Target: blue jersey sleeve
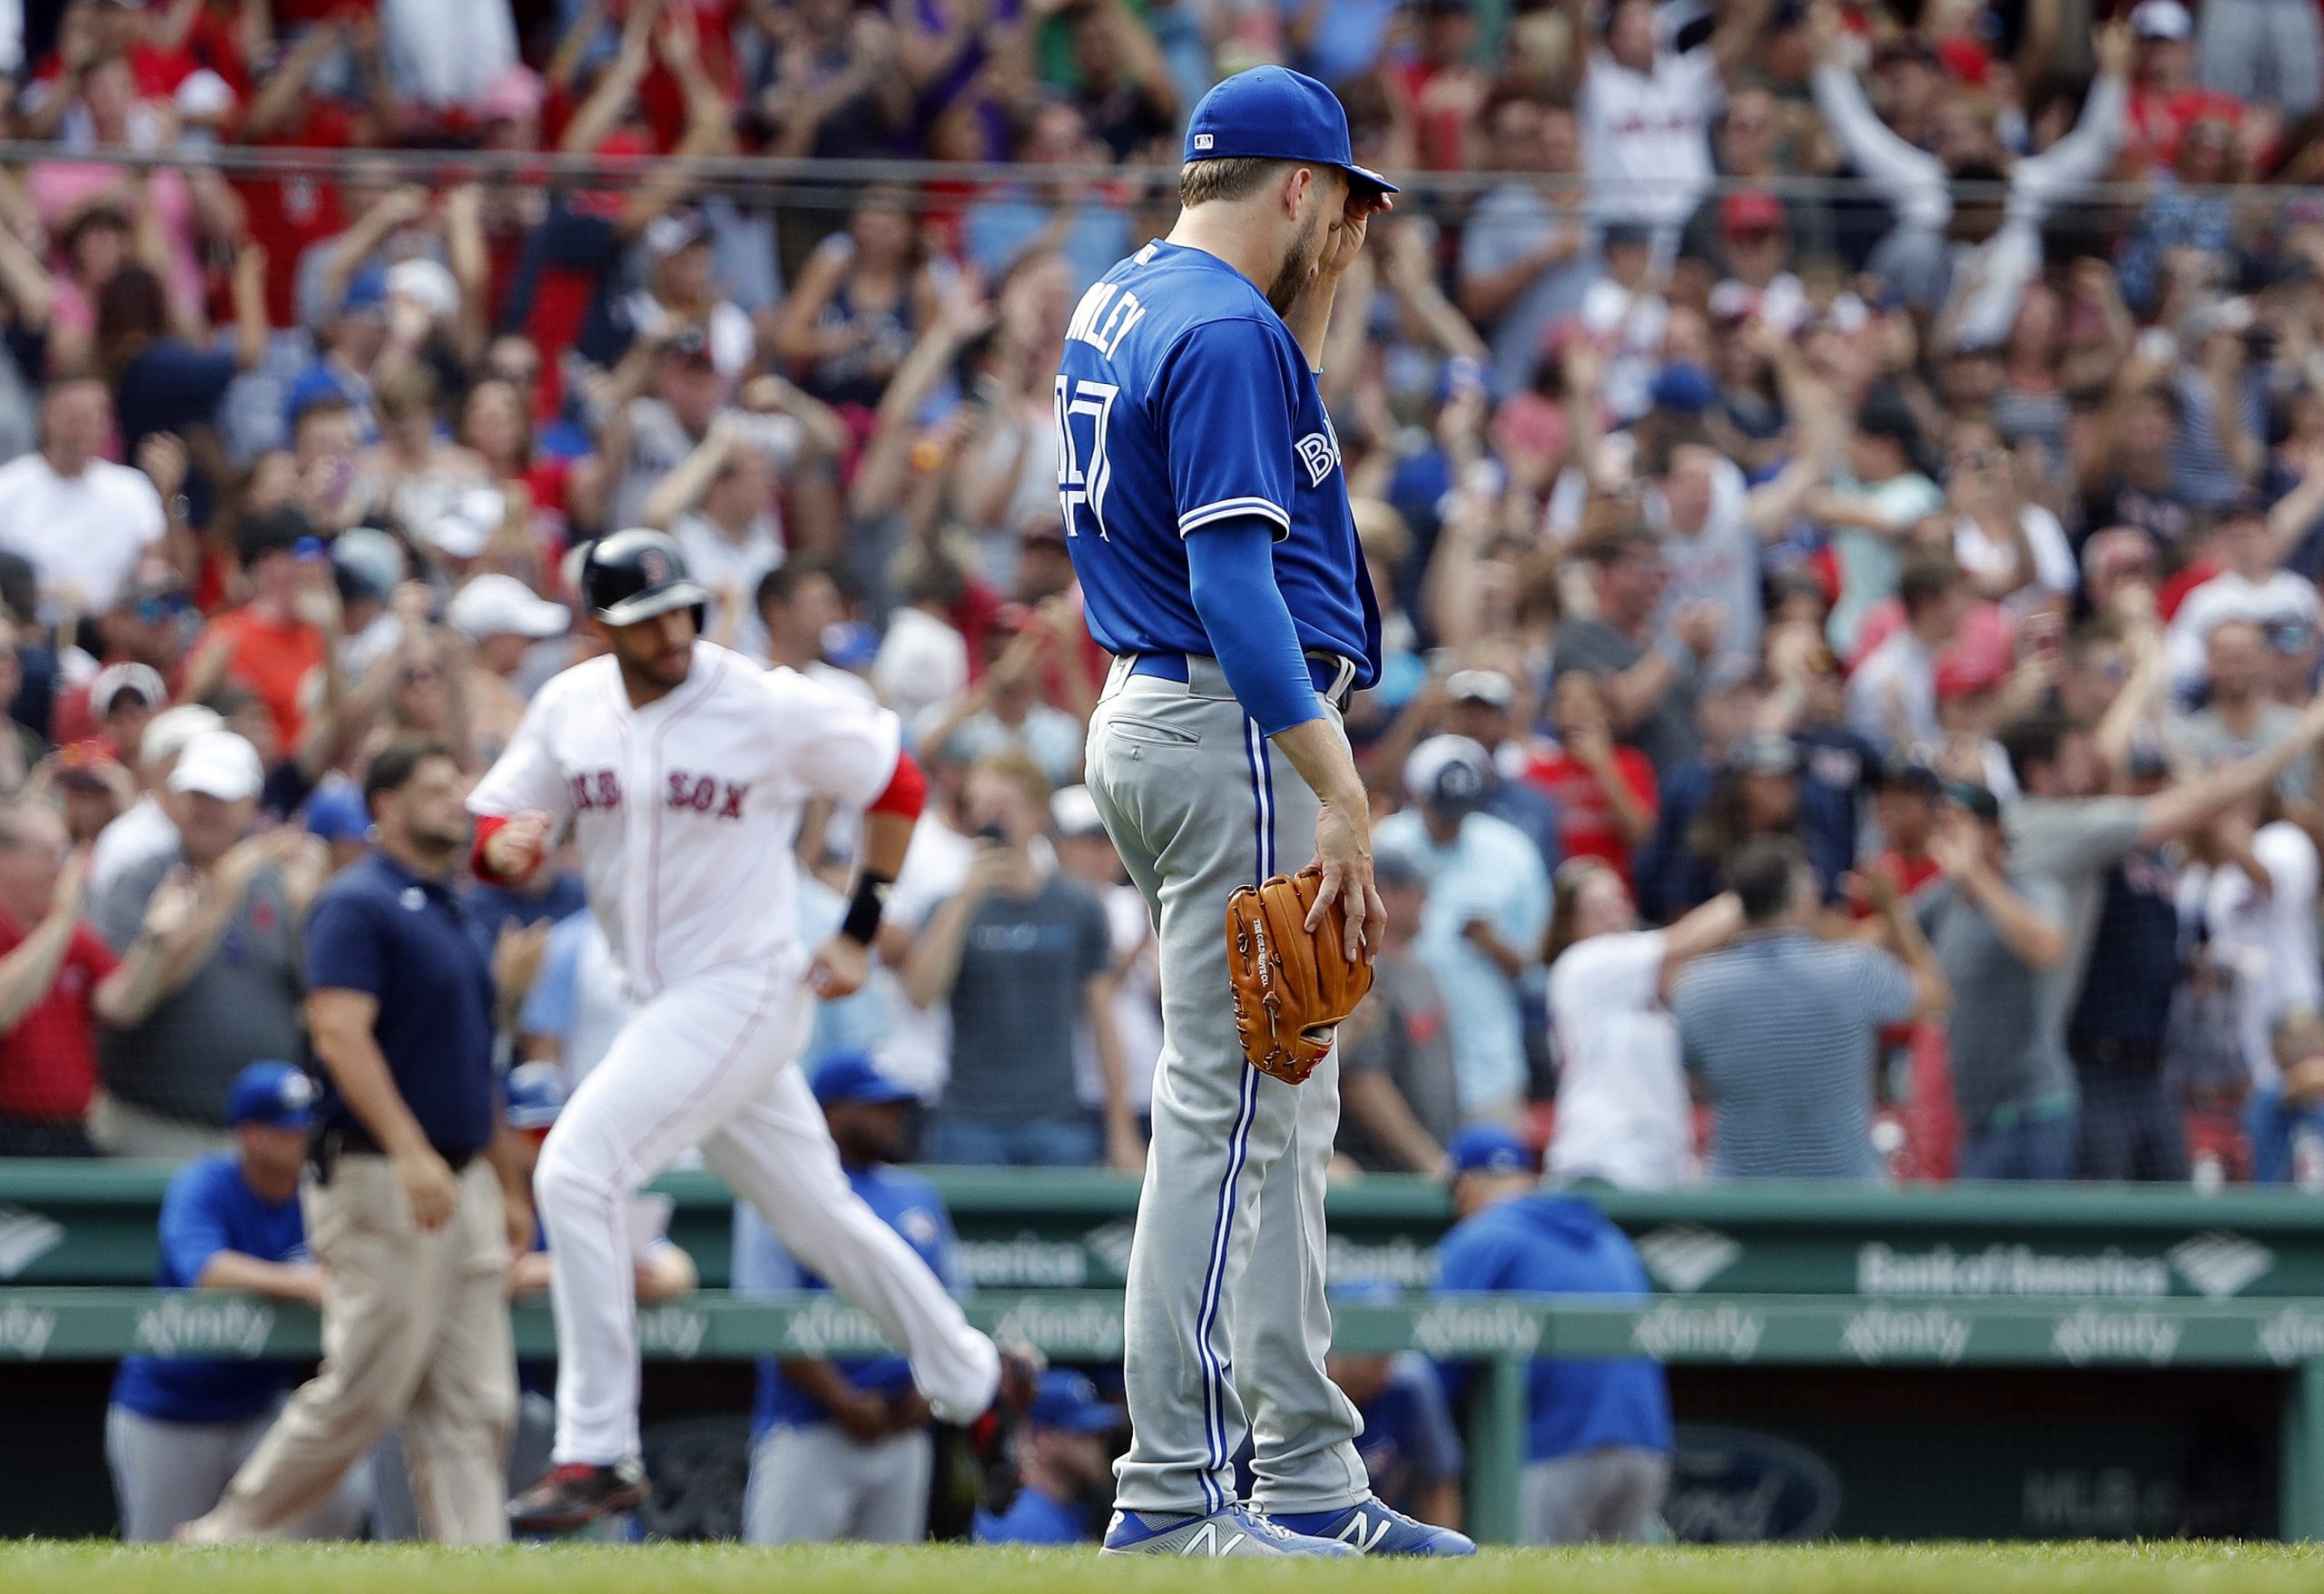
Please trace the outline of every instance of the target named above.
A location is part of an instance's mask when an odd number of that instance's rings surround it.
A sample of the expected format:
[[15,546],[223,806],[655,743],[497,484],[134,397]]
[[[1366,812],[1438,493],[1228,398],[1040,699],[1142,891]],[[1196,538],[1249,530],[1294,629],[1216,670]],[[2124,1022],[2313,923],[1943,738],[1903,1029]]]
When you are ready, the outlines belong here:
[[306,940],[309,989],[350,989],[378,997],[384,989],[386,976],[382,956],[383,945],[368,902],[350,892],[326,892],[309,920]]
[[1210,524],[1186,542],[1192,602],[1223,673],[1246,712],[1267,736],[1320,715],[1295,625],[1273,576],[1268,522],[1252,513],[1241,512]]
[[573,1030],[577,1003],[577,976],[590,926],[586,919],[570,919],[559,922],[550,934],[542,967],[520,1009],[517,1028],[522,1033],[566,1041]]
[[1277,540],[1289,535],[1294,494],[1295,391],[1282,339],[1255,320],[1223,320],[1198,323],[1177,342],[1161,373],[1152,403],[1166,429],[1169,474],[1178,531],[1182,536],[1218,522],[1257,515],[1271,524]]
[[160,1214],[158,1236],[164,1283],[186,1286],[194,1284],[210,1258],[231,1247],[226,1214],[217,1198],[219,1188],[215,1164],[205,1160],[183,1168],[168,1186]]

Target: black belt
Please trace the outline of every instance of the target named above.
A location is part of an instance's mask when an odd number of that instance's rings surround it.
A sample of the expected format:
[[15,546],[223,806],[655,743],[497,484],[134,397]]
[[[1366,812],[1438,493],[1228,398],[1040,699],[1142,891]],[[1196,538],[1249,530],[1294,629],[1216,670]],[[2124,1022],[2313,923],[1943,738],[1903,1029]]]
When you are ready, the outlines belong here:
[[[1304,652],[1314,689],[1335,710],[1344,712],[1354,691],[1358,666],[1354,661],[1318,648]],[[1174,653],[1156,653],[1133,655],[1129,665],[1129,674],[1186,684],[1190,680],[1187,655]]]
[[[309,1161],[316,1172],[318,1183],[328,1186],[340,1159],[350,1156],[388,1156],[369,1136],[339,1125],[320,1129],[310,1141]],[[430,1145],[456,1176],[478,1155],[476,1149],[449,1150]]]

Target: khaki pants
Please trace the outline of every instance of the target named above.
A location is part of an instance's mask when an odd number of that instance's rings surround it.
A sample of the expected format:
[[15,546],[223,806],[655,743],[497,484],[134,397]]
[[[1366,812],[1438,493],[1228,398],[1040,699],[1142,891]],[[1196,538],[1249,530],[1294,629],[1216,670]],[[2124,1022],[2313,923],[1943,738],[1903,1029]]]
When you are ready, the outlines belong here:
[[310,1244],[325,1270],[322,1363],[317,1376],[298,1391],[264,1441],[238,1472],[217,1508],[187,1530],[195,1543],[281,1537],[314,1511],[392,1424],[401,1423],[422,1527],[436,1540],[458,1544],[507,1541],[504,1471],[517,1396],[507,1294],[507,1243],[499,1189],[492,1168],[479,1157],[462,1172],[456,1215],[433,1234],[419,1231],[389,1160],[374,1154],[342,1156],[328,1186],[310,1181],[303,1194]]

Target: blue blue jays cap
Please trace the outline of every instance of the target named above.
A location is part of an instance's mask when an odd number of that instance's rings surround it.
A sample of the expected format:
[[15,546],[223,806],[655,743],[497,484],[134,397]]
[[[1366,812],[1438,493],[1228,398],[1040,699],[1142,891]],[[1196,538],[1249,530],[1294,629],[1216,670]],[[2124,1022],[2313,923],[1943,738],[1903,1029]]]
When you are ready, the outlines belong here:
[[326,841],[360,841],[368,835],[371,823],[359,789],[352,782],[335,775],[318,787],[309,799],[303,811],[304,824],[309,832]]
[[225,1120],[233,1127],[254,1123],[275,1128],[304,1130],[311,1124],[319,1093],[313,1081],[298,1068],[282,1061],[261,1061],[246,1066],[231,1083],[225,1105]]
[[1122,1427],[1122,1414],[1100,1399],[1094,1384],[1084,1373],[1066,1369],[1052,1369],[1043,1373],[1025,1418],[1029,1425],[1080,1433],[1103,1433]]
[[507,1123],[510,1128],[524,1131],[546,1130],[554,1124],[567,1097],[563,1071],[556,1064],[543,1059],[523,1063],[509,1070],[504,1082]]
[[1532,1156],[1523,1143],[1511,1131],[1498,1124],[1473,1124],[1459,1131],[1448,1144],[1447,1150],[1453,1174],[1486,1173],[1495,1175],[1530,1174],[1534,1171]]
[[886,1077],[869,1056],[860,1052],[845,1052],[831,1057],[815,1069],[810,1085],[818,1104],[828,1105],[844,1102],[870,1105],[891,1104],[912,1099],[913,1092]]
[[1356,182],[1390,195],[1401,191],[1380,175],[1354,163],[1345,111],[1334,93],[1320,81],[1279,66],[1264,65],[1236,74],[1213,87],[1197,104],[1189,122],[1184,149],[1186,162],[1239,156],[1293,161],[1337,166]]

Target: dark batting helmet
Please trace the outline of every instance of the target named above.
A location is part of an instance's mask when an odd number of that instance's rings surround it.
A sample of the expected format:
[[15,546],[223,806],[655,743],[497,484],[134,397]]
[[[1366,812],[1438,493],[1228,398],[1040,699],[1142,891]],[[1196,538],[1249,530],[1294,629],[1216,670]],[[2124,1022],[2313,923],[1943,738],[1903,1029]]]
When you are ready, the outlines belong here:
[[680,548],[673,537],[656,529],[635,528],[615,532],[590,546],[581,570],[580,584],[586,605],[599,619],[612,625],[627,625],[683,606],[693,608],[698,630],[704,625],[707,592],[690,577]]

